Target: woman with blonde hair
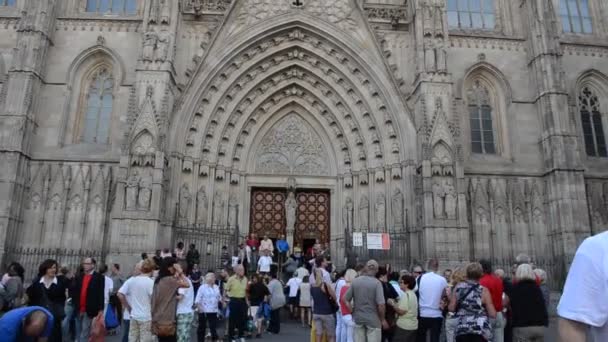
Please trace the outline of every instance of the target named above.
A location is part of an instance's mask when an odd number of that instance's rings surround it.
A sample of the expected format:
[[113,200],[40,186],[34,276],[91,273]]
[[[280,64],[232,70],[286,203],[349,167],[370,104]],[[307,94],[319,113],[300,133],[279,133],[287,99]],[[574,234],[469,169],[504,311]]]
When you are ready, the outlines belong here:
[[201,285],[194,301],[194,305],[198,308],[198,321],[199,323],[197,331],[198,341],[204,341],[207,326],[209,326],[210,334],[212,341],[215,341],[219,339],[217,331],[217,323],[218,319],[219,305],[222,299],[218,285],[214,284],[216,279],[215,274],[210,272],[205,277],[205,282]]
[[313,320],[316,331],[316,341],[322,341],[323,335],[327,336],[327,342],[331,342],[335,341],[335,329],[336,321],[334,316],[335,310],[333,309],[332,302],[336,303],[336,296],[332,286],[328,286],[323,280],[323,273],[318,267],[315,271],[315,282],[311,287],[311,294],[313,301]]
[[516,282],[513,286],[509,296],[511,306],[512,316],[513,335],[515,340],[535,342],[544,340],[545,328],[548,324],[548,315],[542,291],[536,282],[536,276],[530,264],[522,264],[517,267],[515,275]]
[[[448,286],[445,290],[445,295],[448,299],[451,298],[453,292],[455,287],[459,284],[466,281],[466,275],[464,266],[458,267],[452,272]],[[455,332],[458,320],[454,312],[448,312],[445,321],[446,342],[455,342]]]
[[336,336],[338,342],[354,342],[354,330],[355,324],[352,318],[352,312],[347,306],[342,304],[342,301],[352,282],[357,276],[357,272],[352,269],[348,269],[345,273],[344,277],[345,283],[341,288],[340,293],[336,295],[339,299],[339,305],[340,309],[337,314],[341,315],[340,325],[341,323],[340,332],[341,330],[340,336]]

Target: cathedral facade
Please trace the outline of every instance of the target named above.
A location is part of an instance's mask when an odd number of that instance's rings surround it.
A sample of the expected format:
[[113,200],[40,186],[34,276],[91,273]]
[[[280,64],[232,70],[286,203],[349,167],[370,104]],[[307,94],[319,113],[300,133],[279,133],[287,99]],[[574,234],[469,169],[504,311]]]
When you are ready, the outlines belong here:
[[106,261],[132,263],[141,252],[172,246],[176,241],[195,242],[206,256],[216,255],[220,236],[233,243],[251,232],[276,238],[285,234],[292,245],[308,246],[316,240],[328,244],[338,266],[348,250],[365,255],[367,246],[352,246],[354,233],[388,233],[391,237],[391,251],[370,254],[403,267],[434,256],[446,265],[481,257],[506,262],[521,252],[545,261],[555,277],[562,277],[581,239],[605,229],[608,218],[608,160],[605,131],[608,127],[608,2],[599,0],[332,0],[0,0],[0,248],[4,261],[21,258],[25,248],[101,251]]

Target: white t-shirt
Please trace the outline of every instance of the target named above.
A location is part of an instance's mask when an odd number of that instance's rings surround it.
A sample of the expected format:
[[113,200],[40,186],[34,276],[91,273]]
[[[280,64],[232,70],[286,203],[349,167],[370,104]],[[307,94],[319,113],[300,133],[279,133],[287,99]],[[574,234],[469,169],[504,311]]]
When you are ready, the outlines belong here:
[[186,278],[190,286],[187,288],[179,288],[178,292],[183,298],[178,302],[176,314],[186,314],[193,313],[192,307],[194,303],[194,290],[193,285],[190,279]]
[[210,286],[207,284],[202,284],[199,288],[196,297],[195,302],[200,312],[205,313],[218,313],[218,305],[221,299],[221,296],[219,288],[217,285]]
[[259,270],[261,272],[270,272],[270,267],[272,263],[272,261],[271,257],[267,256],[261,256],[258,262]]
[[113,280],[109,277],[104,275],[105,280],[104,289],[104,304],[105,304],[104,308],[107,307],[108,303],[109,303],[110,295],[113,290]]
[[445,278],[435,273],[432,272],[421,275],[419,290],[419,300],[420,316],[428,318],[437,318],[442,317],[442,313],[440,309],[440,301],[445,288],[447,286],[447,282]]
[[289,297],[296,297],[300,285],[302,281],[298,278],[296,277],[291,277],[287,283],[288,288],[289,286]]
[[231,264],[233,269],[235,269],[239,264],[239,257],[237,256],[232,256],[231,259]]
[[302,281],[305,276],[309,276],[309,272],[305,267],[301,267],[297,269],[296,272],[297,277]]
[[131,307],[130,319],[144,322],[147,321],[151,321],[151,297],[153,292],[154,280],[150,277],[146,275],[142,275],[140,276],[132,277],[127,280],[119,290],[118,292],[126,296],[127,301]]
[[564,288],[557,310],[559,316],[591,326],[591,342],[603,342],[608,341],[608,306],[606,302],[608,298],[608,232],[602,233],[585,239],[576,252],[573,262],[570,268]]

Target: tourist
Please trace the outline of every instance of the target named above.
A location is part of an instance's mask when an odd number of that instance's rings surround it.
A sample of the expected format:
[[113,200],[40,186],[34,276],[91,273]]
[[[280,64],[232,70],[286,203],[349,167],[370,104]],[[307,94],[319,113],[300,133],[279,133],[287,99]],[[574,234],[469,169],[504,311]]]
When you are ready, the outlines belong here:
[[338,309],[336,313],[336,333],[335,331],[336,340],[340,340],[343,335],[342,331],[343,325],[341,321],[342,317],[340,313],[340,308],[339,295],[343,286],[347,283],[344,277],[346,272],[346,268],[345,270],[336,274],[335,277],[336,280],[333,288],[336,295],[336,300],[338,305]]
[[540,282],[539,286],[543,294],[544,302],[545,300],[545,305],[548,309],[550,306],[550,290],[547,283],[547,273],[543,269],[535,268],[534,271],[536,279]]
[[263,312],[260,312],[262,305],[267,302],[270,295],[268,288],[263,282],[258,274],[253,274],[251,283],[248,290],[248,300],[250,309],[249,314],[254,320],[256,329],[256,338],[260,338],[262,333],[263,323],[264,317]]
[[251,257],[250,272],[254,272],[257,267],[259,251],[260,243],[255,233],[250,233],[249,237],[246,242],[247,246],[250,247],[251,251]]
[[493,274],[492,265],[490,261],[485,259],[479,261],[483,270],[483,276],[479,279],[479,284],[489,290],[492,299],[493,305],[496,311],[496,318],[490,320],[493,332],[492,333],[493,338],[492,339],[493,342],[504,342],[504,331],[506,324],[506,319],[503,314],[503,296],[504,292],[502,280],[494,275]]
[[177,318],[177,342],[186,342],[190,341],[191,329],[192,323],[194,319],[194,312],[193,308],[194,304],[195,294],[194,288],[192,283],[188,277],[184,277],[189,286],[186,288],[182,288],[178,289],[178,301],[176,314]]
[[586,238],[578,248],[576,252],[567,277],[564,288],[557,310],[559,318],[558,327],[560,342],[585,342],[588,333],[590,338],[589,342],[603,342],[608,341],[608,305],[605,304],[608,297],[608,232],[603,232],[591,237]]
[[396,272],[391,272],[388,277],[388,282],[393,288],[396,292],[398,296],[398,299],[402,297],[404,293],[401,289],[400,282],[401,282],[400,277],[401,279],[400,273],[395,271]]
[[265,256],[264,252],[267,251],[268,253],[267,255],[271,256],[272,258],[273,254],[274,248],[272,240],[269,238],[267,234],[265,234],[262,241],[260,243],[260,254]]
[[277,240],[276,243],[276,250],[278,251],[279,257],[279,265],[282,265],[283,262],[286,258],[288,252],[289,252],[290,248],[288,243],[286,239],[285,240],[285,235],[281,234]]
[[258,261],[258,267],[257,272],[263,275],[267,275],[270,272],[271,266],[273,262],[269,251],[265,249],[261,252],[262,254]]
[[448,269],[450,268],[443,270],[443,276],[449,284],[450,280],[451,282],[451,277],[453,272],[452,269]]
[[239,252],[238,248],[236,249],[235,249],[232,257],[231,258],[231,267],[234,269],[239,265],[241,264],[241,261],[239,257]]
[[113,285],[112,290],[110,296],[110,304],[114,307],[116,311],[117,317],[119,323],[123,321],[122,307],[119,300],[117,296],[118,290],[121,288],[125,281],[120,271],[120,264],[114,263],[111,267],[111,272],[110,276]]
[[285,286],[289,289],[288,292],[288,301],[290,313],[291,317],[297,319],[297,311],[299,298],[298,297],[298,293],[299,287],[302,282],[294,273]]
[[225,291],[229,299],[229,327],[228,334],[229,340],[236,340],[235,329],[238,331],[238,336],[240,342],[244,342],[244,336],[247,317],[247,313],[246,290],[248,282],[245,276],[245,270],[242,265],[238,265],[235,269],[235,274],[229,278],[225,286]]
[[57,277],[58,264],[55,260],[49,259],[43,262],[39,268],[38,277],[34,279],[31,286],[27,289],[27,293],[29,300],[29,305],[45,307],[53,316],[53,328],[48,340],[50,342],[62,342],[62,334],[61,323],[65,315],[66,288],[64,282],[60,282]]
[[515,341],[521,341],[539,342],[544,341],[545,327],[548,326],[548,316],[544,298],[541,290],[536,283],[536,276],[530,264],[523,264],[518,266],[515,277],[516,281],[509,294],[509,299],[512,312],[512,316],[513,336]]
[[491,341],[492,335],[492,329],[490,323],[490,318],[496,318],[496,312],[492,303],[492,298],[489,291],[484,287],[479,285],[479,280],[483,274],[482,266],[478,263],[470,263],[466,268],[466,281],[458,284],[453,290],[448,308],[450,312],[454,312],[458,320],[455,334],[457,342],[480,342]]
[[16,262],[12,262],[7,269],[7,273],[4,275],[0,286],[3,290],[3,294],[0,298],[0,311],[5,312],[19,307],[23,305],[25,291],[23,282],[25,270],[22,265]]
[[276,334],[280,334],[280,312],[281,308],[285,305],[286,301],[285,296],[283,290],[283,286],[277,277],[277,271],[276,267],[273,267],[270,272],[270,281],[268,287],[270,294],[269,303],[271,307],[271,313],[269,325],[267,330],[271,333]]
[[[378,268],[378,263],[374,260],[369,260],[362,275],[354,279],[343,298],[341,305],[345,305],[352,313],[355,324],[355,341],[360,342],[381,342],[382,328],[388,328],[388,324],[385,319],[385,301],[381,282],[375,278]],[[351,299],[353,303],[351,306]]]
[[161,253],[160,255],[161,259],[167,258],[174,257],[174,256],[173,252],[172,254],[169,248],[164,248]]
[[310,276],[310,281],[312,285],[316,282],[314,278],[316,269],[320,269],[323,279],[323,281],[329,285],[332,285],[331,277],[330,272],[326,269],[328,268],[328,264],[327,259],[322,255],[318,255],[314,260],[314,265],[312,274]]
[[198,250],[196,248],[195,244],[190,244],[189,247],[188,251],[186,255],[187,269],[187,273],[189,274],[192,272],[194,265],[198,265],[200,261],[200,254]]
[[195,297],[196,295],[198,290],[201,285],[202,281],[202,274],[200,270],[199,271],[198,263],[193,263],[195,264],[192,264],[190,269],[189,278],[193,286],[194,292]]
[[[448,286],[446,287],[445,294],[447,298],[451,298],[457,285],[461,283],[466,281],[466,273],[464,267],[457,267],[452,273],[450,281]],[[449,312],[449,310],[445,318],[445,334],[447,342],[455,342],[456,338],[455,334],[458,322],[458,318],[456,317],[454,312]]]
[[[219,338],[217,331],[217,325],[219,309],[219,306],[222,301],[222,297],[220,291],[219,286],[215,284],[215,274],[211,272],[205,276],[205,282],[200,287],[195,300],[195,305],[198,309],[199,314],[198,315],[199,323],[197,333],[198,341],[203,342],[207,336],[211,337],[212,341],[217,341]],[[205,334],[207,325],[209,326],[210,334],[208,335]]]
[[128,314],[129,321],[128,328],[128,342],[149,342],[152,338],[151,324],[152,318],[151,313],[152,307],[151,303],[152,299],[154,285],[154,281],[151,277],[155,267],[153,259],[148,259],[140,261],[136,267],[135,275],[127,280],[118,291],[118,298]]
[[[442,299],[447,283],[444,277],[438,274],[439,264],[436,259],[430,259],[427,264],[428,273],[422,274],[421,269],[417,281],[419,299],[418,297],[419,307],[419,314],[420,316],[417,337],[417,342],[425,342],[427,338],[427,333],[430,332],[430,342],[439,342],[443,320],[443,314],[441,305]],[[413,271],[417,275],[417,268]]]
[[114,284],[113,285],[113,280],[108,276],[109,272],[108,266],[106,264],[102,264],[99,268],[99,272],[104,276],[104,318],[106,313],[106,312],[109,307],[110,299]]
[[295,272],[296,276],[302,280],[305,279],[303,278],[310,275],[305,263],[302,263],[296,270]]
[[52,336],[55,324],[53,314],[43,307],[37,306],[30,306],[11,310],[5,314],[0,319],[0,334],[3,342],[18,342],[39,340],[44,341]]
[[394,299],[387,302],[395,311],[398,317],[396,323],[396,328],[394,336],[394,340],[400,342],[413,342],[417,339],[418,317],[418,303],[417,298],[413,290],[415,286],[415,278],[410,275],[404,275],[399,282],[401,290],[403,294],[397,303]]
[[74,305],[78,311],[77,328],[78,342],[88,342],[91,334],[91,329],[93,318],[103,319],[104,305],[104,297],[105,279],[103,275],[95,271],[96,263],[95,259],[88,257],[83,260],[82,265],[83,273],[77,278],[75,290]]
[[161,263],[158,276],[155,280],[151,303],[152,321],[152,333],[158,337],[158,342],[173,342],[177,341],[176,335],[177,331],[176,320],[178,297],[178,289],[183,288],[189,288],[190,284],[184,275],[182,268],[177,259],[170,257],[166,257]]
[[316,341],[322,341],[324,334],[329,342],[335,341],[336,326],[335,313],[333,305],[336,301],[336,296],[333,288],[323,281],[322,269],[318,268],[315,271],[315,282],[311,288],[311,293],[313,301],[313,319],[315,327],[316,337]]
[[229,252],[227,246],[222,246],[221,251],[220,260],[221,266],[222,268],[229,267],[230,267],[231,257]]
[[350,287],[353,281],[357,276],[357,272],[352,269],[347,269],[344,275],[344,279],[345,283],[341,286],[340,290],[337,294],[338,302],[340,309],[337,315],[341,318],[338,321],[341,326],[336,332],[336,342],[354,342],[354,329],[355,325],[352,316],[352,312],[348,306],[342,304],[342,300],[344,299],[346,293]]
[[418,287],[419,279],[422,274],[424,274],[424,271],[422,267],[423,266],[417,265],[412,268],[412,275],[415,277],[416,281],[416,285],[414,290],[417,296],[419,296],[419,291]]
[[[295,273],[298,267],[298,262],[293,253],[292,255],[290,255],[282,266],[283,273],[283,280],[286,282],[293,276],[297,278],[297,276]],[[301,280],[300,278],[297,279]]]
[[302,282],[299,287],[300,296],[299,300],[300,314],[302,325],[304,327],[310,327],[312,322],[311,306],[312,306],[311,288],[310,279],[309,275],[305,275],[302,280]]
[[[380,267],[376,275],[377,279],[381,282],[382,285],[384,298],[387,303],[390,299],[393,303],[397,303],[399,297],[398,294],[392,286],[388,282],[388,267]],[[396,324],[396,314],[393,306],[387,304],[385,312],[385,319],[388,325],[388,329],[383,327],[382,332],[382,342],[392,342]]]
[[174,256],[181,265],[181,262],[186,260],[186,257],[184,249],[184,243],[180,241],[181,242],[178,242],[175,249],[174,250],[173,254]]

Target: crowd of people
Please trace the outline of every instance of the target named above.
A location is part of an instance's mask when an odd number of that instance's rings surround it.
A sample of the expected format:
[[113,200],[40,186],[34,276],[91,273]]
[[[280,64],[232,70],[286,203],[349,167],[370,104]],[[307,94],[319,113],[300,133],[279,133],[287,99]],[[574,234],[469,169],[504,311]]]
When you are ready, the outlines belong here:
[[[281,332],[281,315],[309,329],[312,342],[470,342],[483,341],[504,342],[543,341],[549,321],[548,308],[550,300],[546,272],[535,267],[528,256],[519,254],[511,270],[493,269],[491,261],[481,260],[440,272],[439,261],[431,258],[424,267],[418,265],[409,270],[396,271],[371,259],[364,264],[355,263],[340,272],[331,264],[328,249],[318,242],[307,251],[295,247],[288,257],[289,247],[278,240],[273,244],[267,236],[259,242],[253,234],[236,251],[235,258],[222,256],[219,270],[210,270],[203,274],[199,268],[200,254],[192,244],[186,252],[182,242],[172,251],[163,250],[150,257],[144,253],[127,280],[121,274],[120,265],[98,265],[94,258],[85,258],[75,275],[52,259],[40,264],[38,275],[28,287],[24,285],[24,268],[18,263],[10,263],[0,283],[1,310],[0,333],[1,341],[87,341],[103,341],[107,334],[117,334],[122,341],[139,342],[192,341],[194,334],[197,341],[243,341]],[[589,256],[598,255],[605,263],[607,246],[595,241],[606,242],[608,233],[603,233],[584,242],[575,258],[558,311],[561,317],[559,331],[562,341],[584,342],[587,335],[585,328],[592,327],[592,341],[606,341],[606,265],[598,267]],[[597,283],[581,282],[574,277],[590,277],[585,271],[593,269]]]

